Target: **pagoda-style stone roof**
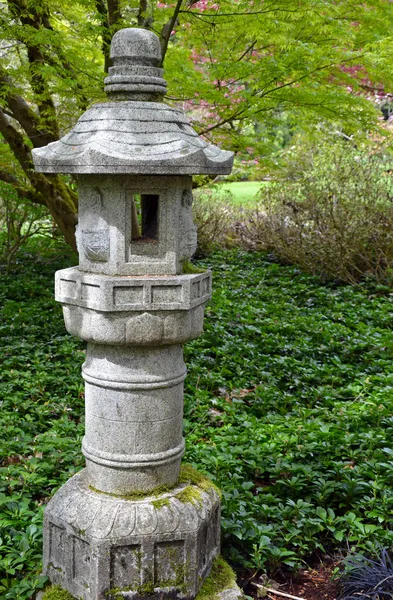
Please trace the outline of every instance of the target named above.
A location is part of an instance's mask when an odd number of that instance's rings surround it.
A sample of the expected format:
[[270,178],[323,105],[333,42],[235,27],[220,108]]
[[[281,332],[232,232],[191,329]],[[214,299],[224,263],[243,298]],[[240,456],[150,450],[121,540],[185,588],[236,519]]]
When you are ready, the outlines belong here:
[[111,173],[144,174],[223,174],[231,172],[234,153],[221,150],[201,139],[189,124],[183,112],[162,103],[153,102],[123,101],[96,104],[83,114],[72,131],[60,140],[42,148],[37,148],[33,152],[35,166],[37,171],[52,173]]
[[157,66],[162,61],[159,41],[156,35],[149,31],[138,29],[124,29],[116,32],[111,45],[111,56],[113,64],[105,81],[105,88],[110,101],[94,105],[84,113],[69,134],[45,147],[33,149],[33,160],[37,171],[50,173],[111,174],[225,174],[231,171],[233,160],[233,152],[224,151],[200,138],[190,125],[183,112],[161,102],[166,89],[166,83],[162,76],[163,70]]

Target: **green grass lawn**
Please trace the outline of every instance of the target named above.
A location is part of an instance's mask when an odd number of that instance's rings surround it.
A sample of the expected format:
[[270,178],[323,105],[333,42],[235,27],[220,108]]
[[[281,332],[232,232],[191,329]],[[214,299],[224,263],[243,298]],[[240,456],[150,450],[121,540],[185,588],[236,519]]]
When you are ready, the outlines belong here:
[[219,184],[221,188],[231,193],[233,197],[233,202],[240,205],[245,204],[251,204],[255,202],[255,195],[260,191],[261,186],[266,185],[266,182],[256,181],[246,181],[242,182],[233,182],[223,183]]
[[[392,516],[393,506],[393,308],[391,290],[378,285],[326,285],[292,267],[278,266],[261,254],[227,250],[210,257],[199,265],[212,267],[214,276],[213,297],[207,308],[204,334],[184,347],[189,372],[185,383],[185,407],[186,461],[210,476],[223,492],[223,552],[236,568],[262,569],[273,575],[279,567],[296,568],[317,554],[352,549],[369,553],[379,545],[393,546]],[[83,386],[80,371],[84,356],[83,343],[65,333],[61,309],[53,300],[53,271],[71,264],[65,252],[62,258],[22,256],[13,273],[0,279],[0,333],[2,340],[0,505],[0,598],[26,600],[46,581],[40,576],[42,508],[57,488],[84,465],[80,447],[84,426]]]

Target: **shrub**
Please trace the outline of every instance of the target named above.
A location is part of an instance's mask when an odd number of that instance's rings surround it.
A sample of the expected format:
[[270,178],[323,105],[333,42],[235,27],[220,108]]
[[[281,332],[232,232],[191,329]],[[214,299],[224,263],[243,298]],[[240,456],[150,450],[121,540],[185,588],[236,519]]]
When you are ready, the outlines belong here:
[[198,257],[206,256],[218,248],[228,248],[234,246],[236,243],[237,232],[236,234],[237,224],[240,217],[240,211],[233,204],[232,194],[228,191],[221,189],[219,185],[208,187],[203,187],[194,191],[193,214],[193,218],[197,228],[198,244],[196,255]]
[[311,145],[291,155],[278,181],[261,189],[259,203],[256,209],[250,213],[246,225],[247,235],[245,241],[250,248],[271,250],[277,259],[284,262],[298,265],[306,271],[327,277],[353,283],[369,275],[381,281],[390,275],[393,263],[393,179],[390,170],[393,160],[382,146],[360,151],[348,141],[341,141],[334,144],[326,142],[317,147]]

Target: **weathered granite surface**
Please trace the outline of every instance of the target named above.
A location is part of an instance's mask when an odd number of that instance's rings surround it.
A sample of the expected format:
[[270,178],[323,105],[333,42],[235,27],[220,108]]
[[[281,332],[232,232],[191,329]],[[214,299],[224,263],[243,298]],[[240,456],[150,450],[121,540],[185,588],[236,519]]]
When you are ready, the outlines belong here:
[[64,318],[67,330],[72,334],[89,342],[116,345],[164,346],[170,344],[181,344],[202,334],[205,305],[211,295],[211,271],[193,275],[124,278],[124,277],[106,277],[81,272],[76,266],[56,272],[55,294],[56,300],[62,304]]
[[41,172],[54,173],[62,172],[73,173],[188,174],[203,174],[220,175],[230,173],[233,162],[233,153],[221,150],[199,138],[181,110],[156,102],[153,108],[150,102],[131,102],[125,101],[120,108],[119,103],[111,102],[94,105],[80,119],[72,131],[60,140],[45,147],[33,149],[33,154],[36,170]]
[[206,303],[210,299],[211,289],[211,270],[200,273],[170,276],[157,276],[145,277],[141,276],[127,277],[119,276],[105,277],[83,272],[77,266],[57,271],[55,283],[55,299],[63,304],[74,305],[99,311],[117,314],[126,311],[188,311]]
[[86,409],[85,432],[82,449],[85,456],[91,486],[106,492],[125,495],[133,491],[148,491],[162,485],[172,486],[176,484],[184,451],[184,442],[182,434],[183,400],[183,383],[186,373],[181,345],[174,345],[164,348],[131,346],[125,347],[92,344],[88,345],[86,360],[83,366],[83,376],[85,380],[85,395]]
[[[241,600],[246,598],[240,587],[235,583],[230,586],[225,588],[224,590],[217,592],[211,600]],[[35,600],[49,600],[48,596],[45,591],[41,591],[36,594]],[[61,600],[57,598],[56,597],[56,592],[54,595],[50,594],[50,600]],[[117,593],[117,600],[124,597],[124,593]],[[199,593],[194,600],[205,600]],[[70,600],[75,597],[70,595]],[[60,599],[63,600],[65,599],[63,598]]]
[[170,598],[195,598],[201,582],[208,575],[213,561],[219,552],[220,530],[220,501],[214,486],[182,484],[161,495],[131,500],[96,492],[90,488],[86,471],[82,471],[69,480],[50,501],[45,512],[44,569],[53,583],[65,588],[75,597],[85,600],[106,600],[120,593],[125,598],[151,597]]
[[217,600],[238,600],[245,599],[245,596],[243,592],[239,586],[235,583],[229,587],[220,592],[216,594]]
[[[245,599],[245,595],[236,582],[236,577],[234,572],[228,564],[220,557],[217,556],[213,564],[213,572],[217,564],[221,567],[225,566],[225,570],[229,577],[221,582],[221,577],[217,580],[214,572],[210,573],[200,591],[197,595],[195,600],[238,600]],[[36,594],[35,600],[72,600],[75,597],[68,593],[66,599],[64,597],[64,590],[59,586],[50,586],[49,588]],[[127,597],[127,593],[117,590],[114,596],[116,600],[121,600],[121,598]]]
[[120,93],[126,98],[154,100],[160,97],[166,93],[166,81],[162,78],[163,69],[157,67],[161,64],[161,48],[159,40],[155,34],[144,29],[123,29],[114,35],[111,42],[110,56],[114,66],[110,67],[108,76],[105,80],[105,90],[108,95],[118,97]]
[[[76,235],[80,260],[79,269],[86,272],[119,275],[169,275],[182,273],[184,261],[192,257],[196,249],[196,228],[192,218],[192,179],[188,176],[139,176],[81,175],[78,180],[79,212],[79,221]],[[156,198],[157,206],[155,217],[156,232],[154,237],[148,236],[135,239],[132,234],[133,204],[141,195]]]

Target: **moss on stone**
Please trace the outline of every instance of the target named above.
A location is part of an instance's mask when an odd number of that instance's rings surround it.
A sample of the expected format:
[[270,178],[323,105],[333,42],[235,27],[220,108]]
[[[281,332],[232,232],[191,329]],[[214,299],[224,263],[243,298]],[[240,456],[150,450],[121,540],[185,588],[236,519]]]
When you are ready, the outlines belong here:
[[129,587],[125,588],[113,588],[104,593],[107,598],[113,598],[117,600],[123,599],[122,591],[123,592],[132,591],[133,589],[132,587]]
[[[195,485],[203,491],[208,492],[212,490],[215,490],[221,499],[221,492],[218,487],[210,481],[207,477],[200,473],[189,464],[184,464],[181,467],[178,481],[175,486],[171,487],[164,485],[159,486],[148,492],[130,492],[122,495],[101,491],[89,485],[89,489],[95,493],[126,500],[136,501],[145,499],[151,497],[157,497],[170,492],[178,485],[181,484]],[[166,504],[161,504],[161,506],[156,506],[157,509]],[[162,500],[159,498],[158,503]],[[157,501],[152,501],[153,504]]]
[[149,497],[154,496],[159,496],[170,491],[172,488],[165,485],[161,485],[148,492],[131,492],[121,495],[102,491],[97,489],[92,486],[89,486],[89,489],[94,492],[100,494],[125,500],[129,500],[133,501],[142,500]]
[[150,581],[146,583],[138,586],[136,590],[139,597],[140,596],[149,596],[154,594],[154,585],[152,581]]
[[113,598],[118,599],[123,598],[123,592],[135,592],[139,597],[150,596],[155,595],[155,587],[175,587],[176,583],[172,580],[170,581],[161,582],[155,586],[152,581],[146,582],[148,583],[133,586],[129,586],[122,588],[114,588],[105,593],[108,598]]
[[156,587],[152,581],[150,581],[141,585],[129,586],[122,588],[114,588],[106,592],[106,596],[113,599],[118,600],[123,599],[123,592],[135,592],[138,597],[152,596],[156,594],[155,588],[176,588],[182,592],[185,592],[185,587],[177,578],[172,580],[162,581],[156,584]]
[[179,483],[183,483],[197,486],[203,491],[208,492],[212,490],[216,491],[221,500],[222,495],[221,491],[212,481],[188,464],[184,464],[181,468],[179,479]]
[[225,560],[219,555],[214,561],[209,575],[206,579],[195,600],[219,600],[219,594],[236,585],[236,580],[235,573]]
[[150,503],[157,509],[160,509],[166,506],[169,506],[170,504],[170,503],[169,499],[165,497],[166,498],[160,498],[156,500],[154,500]]
[[75,600],[74,596],[73,596],[67,591],[56,585],[52,585],[44,591],[43,595],[42,600]]
[[183,503],[190,503],[196,506],[201,506],[203,502],[201,492],[196,486],[192,485],[188,485],[174,496],[177,500]]
[[52,569],[59,572],[60,573],[62,573],[62,568],[58,567],[56,567],[51,561],[48,565],[48,568]]
[[185,274],[198,274],[206,272],[206,269],[202,269],[197,267],[189,260],[185,260],[181,262],[182,266],[182,273]]

